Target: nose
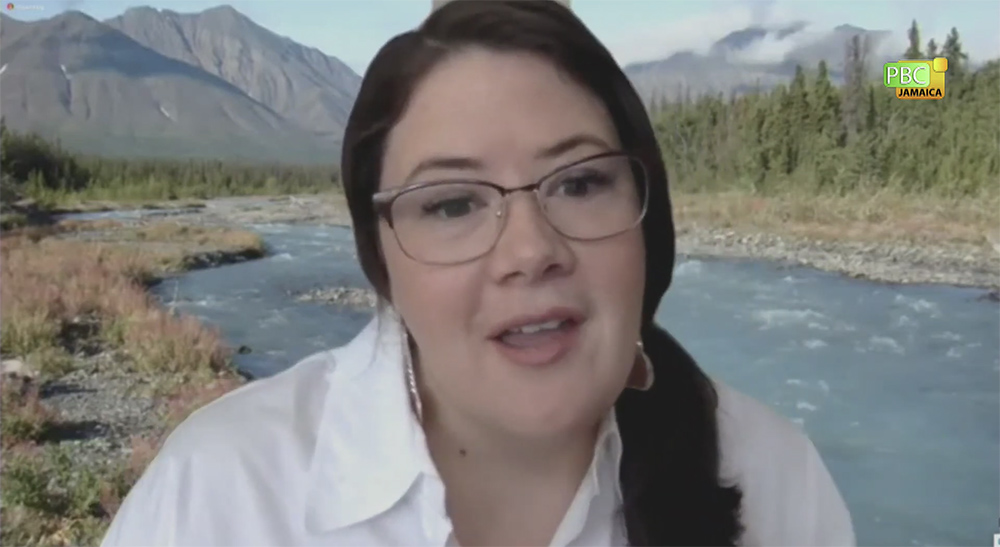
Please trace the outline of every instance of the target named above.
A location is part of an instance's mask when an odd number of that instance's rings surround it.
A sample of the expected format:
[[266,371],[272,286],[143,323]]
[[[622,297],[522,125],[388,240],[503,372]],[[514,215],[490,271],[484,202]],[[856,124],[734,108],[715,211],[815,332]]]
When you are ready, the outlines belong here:
[[576,258],[567,241],[548,222],[533,192],[517,192],[507,197],[501,234],[490,257],[490,266],[494,278],[499,282],[506,283],[513,282],[530,283],[567,274],[573,270]]

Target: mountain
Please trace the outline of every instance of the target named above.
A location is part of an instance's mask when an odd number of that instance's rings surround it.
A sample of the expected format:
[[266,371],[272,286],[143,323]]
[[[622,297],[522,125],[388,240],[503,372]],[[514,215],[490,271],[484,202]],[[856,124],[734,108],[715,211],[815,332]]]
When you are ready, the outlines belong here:
[[660,97],[675,98],[684,95],[696,96],[710,93],[739,94],[758,89],[768,89],[791,80],[798,64],[809,70],[815,70],[820,60],[826,60],[832,81],[841,83],[847,43],[857,34],[870,42],[869,64],[873,75],[878,74],[882,63],[896,58],[888,58],[881,54],[889,43],[890,32],[868,30],[848,25],[842,25],[827,31],[813,30],[807,22],[796,22],[788,25],[772,28],[754,26],[734,31],[714,43],[706,52],[682,51],[660,60],[629,64],[624,70],[645,100],[649,101]]
[[220,6],[193,15],[146,7],[130,8],[122,15],[104,22],[145,46],[163,55],[200,68],[234,85],[247,95],[270,108],[286,119],[322,138],[339,140],[361,81],[360,77],[341,61],[267,30],[229,6]]
[[[145,7],[130,8],[118,16],[102,22],[72,10],[45,20],[25,23],[0,14],[0,110],[11,129],[36,131],[47,137],[58,137],[67,148],[87,153],[115,156],[172,156],[232,158],[312,163],[337,161],[344,126],[360,85],[360,77],[340,60],[268,30],[231,7],[220,6],[197,13],[182,13]],[[876,71],[884,59],[877,53],[886,49],[889,33],[845,25],[821,31],[802,21],[778,27],[753,26],[732,32],[703,52],[682,51],[660,60],[629,65],[624,69],[645,99],[709,93],[741,93],[789,82],[798,63],[810,71],[824,58],[835,81],[840,80],[847,40],[856,35],[865,36],[872,44],[871,65]]]
[[[264,30],[230,8],[217,8],[189,16],[134,9],[106,23],[72,10],[46,20],[25,23],[0,14],[0,109],[9,128],[32,131],[60,140],[69,150],[110,156],[209,157],[316,163],[337,161],[344,120],[357,92],[360,78],[339,61]],[[232,41],[199,39],[204,33],[228,33]],[[189,41],[189,47],[169,49],[172,37]],[[147,45],[129,35],[140,37]]]

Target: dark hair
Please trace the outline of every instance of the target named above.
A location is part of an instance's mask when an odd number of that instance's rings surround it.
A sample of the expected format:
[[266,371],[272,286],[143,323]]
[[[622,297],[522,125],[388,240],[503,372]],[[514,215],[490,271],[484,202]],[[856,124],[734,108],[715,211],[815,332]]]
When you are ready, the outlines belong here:
[[740,508],[742,495],[739,487],[721,484],[716,393],[710,379],[672,336],[654,323],[654,314],[671,282],[675,256],[675,237],[665,166],[643,102],[609,52],[569,9],[551,0],[482,0],[450,2],[433,13],[418,29],[392,38],[377,54],[366,72],[345,132],[341,168],[361,265],[369,281],[383,298],[389,299],[389,279],[379,246],[378,221],[371,197],[378,190],[386,136],[402,115],[417,84],[447,56],[468,46],[479,46],[497,51],[526,52],[544,57],[603,101],[613,120],[624,149],[642,159],[649,174],[649,209],[642,226],[646,251],[646,279],[642,315],[642,340],[656,372],[656,382],[648,392],[626,389],[615,404],[624,449],[620,473],[625,527],[631,545],[734,545],[741,535]]

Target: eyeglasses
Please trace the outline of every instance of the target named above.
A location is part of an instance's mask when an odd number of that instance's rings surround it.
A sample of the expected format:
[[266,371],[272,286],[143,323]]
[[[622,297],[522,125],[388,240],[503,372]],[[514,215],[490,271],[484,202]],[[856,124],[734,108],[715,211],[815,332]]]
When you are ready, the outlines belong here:
[[507,197],[517,192],[533,192],[543,214],[554,230],[566,238],[579,241],[593,241],[621,234],[639,225],[647,209],[648,181],[642,161],[623,152],[611,152],[597,155],[563,166],[535,183],[515,188],[505,188],[492,182],[476,180],[450,180],[424,183],[377,193],[372,197],[376,213],[387,221],[404,253],[417,262],[435,265],[451,265],[475,260],[490,252],[498,241],[507,219]]

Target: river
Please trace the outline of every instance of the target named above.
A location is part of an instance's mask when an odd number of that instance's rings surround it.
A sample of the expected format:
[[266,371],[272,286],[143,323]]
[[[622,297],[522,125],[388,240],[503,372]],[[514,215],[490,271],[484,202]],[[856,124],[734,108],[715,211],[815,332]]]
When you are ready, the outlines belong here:
[[[943,286],[895,286],[866,282],[824,272],[757,261],[682,259],[656,318],[680,340],[711,375],[772,406],[779,413],[801,425],[816,444],[852,511],[859,545],[983,545],[996,530],[1000,490],[1000,315],[996,304],[976,300],[984,291]],[[161,284],[155,290],[165,301],[218,327],[232,346],[248,345],[252,352],[237,356],[237,364],[253,376],[264,377],[279,372],[310,353],[345,343],[369,320],[370,312],[295,301],[289,294],[332,285],[368,287],[356,261],[350,230],[339,227],[288,225],[254,225],[272,250],[269,258],[189,273]]]

